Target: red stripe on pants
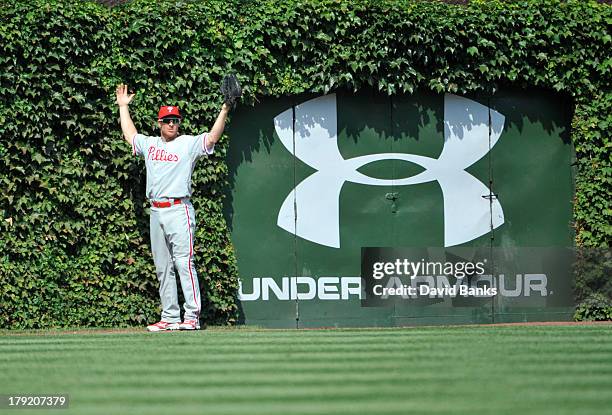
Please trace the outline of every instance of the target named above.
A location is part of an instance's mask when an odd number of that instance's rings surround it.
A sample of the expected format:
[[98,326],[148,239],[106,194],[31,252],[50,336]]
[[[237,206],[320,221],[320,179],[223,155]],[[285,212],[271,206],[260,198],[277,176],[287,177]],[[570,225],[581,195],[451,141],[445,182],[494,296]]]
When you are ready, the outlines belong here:
[[193,276],[192,269],[193,246],[193,242],[191,230],[189,214],[187,205],[185,205],[185,209],[187,217],[188,226],[188,230],[190,238],[190,246],[189,261],[188,266],[189,264],[189,270],[191,281],[194,299],[196,305],[198,310],[198,317],[200,313],[200,307],[198,302],[196,298],[196,291]]

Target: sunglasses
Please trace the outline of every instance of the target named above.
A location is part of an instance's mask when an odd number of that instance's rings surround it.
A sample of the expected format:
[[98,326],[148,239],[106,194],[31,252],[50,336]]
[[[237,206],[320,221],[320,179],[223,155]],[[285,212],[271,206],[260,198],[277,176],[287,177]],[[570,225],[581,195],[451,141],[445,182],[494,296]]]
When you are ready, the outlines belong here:
[[179,125],[181,121],[181,119],[177,118],[162,118],[161,121],[162,123],[167,124],[173,123],[175,125]]

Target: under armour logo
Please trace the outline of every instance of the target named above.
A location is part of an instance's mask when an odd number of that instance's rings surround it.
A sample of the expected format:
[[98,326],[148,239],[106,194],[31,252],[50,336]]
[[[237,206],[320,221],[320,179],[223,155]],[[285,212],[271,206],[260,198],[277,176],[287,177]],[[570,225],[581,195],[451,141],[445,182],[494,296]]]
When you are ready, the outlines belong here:
[[[437,159],[413,154],[395,153],[372,154],[348,159],[343,158],[338,148],[337,133],[336,98],[334,93],[302,103],[295,107],[295,143],[293,137],[293,112],[291,108],[274,118],[275,130],[283,145],[299,159],[317,171],[298,184],[285,199],[278,214],[277,225],[291,233],[318,244],[336,248],[340,248],[339,215],[339,198],[342,186],[346,182],[380,186],[402,186],[437,181],[441,187],[444,206],[444,243],[446,247],[457,245],[474,239],[504,224],[503,210],[498,200],[489,201],[490,192],[487,186],[464,170],[488,153],[500,138],[505,118],[501,113],[491,110],[491,138],[489,146],[489,108],[471,100],[447,93],[444,98],[444,147]],[[394,180],[372,178],[357,171],[362,166],[380,160],[404,160],[422,166],[425,170],[415,176]]]
[[170,106],[168,106],[167,109],[168,113],[171,113],[172,112],[174,107]]

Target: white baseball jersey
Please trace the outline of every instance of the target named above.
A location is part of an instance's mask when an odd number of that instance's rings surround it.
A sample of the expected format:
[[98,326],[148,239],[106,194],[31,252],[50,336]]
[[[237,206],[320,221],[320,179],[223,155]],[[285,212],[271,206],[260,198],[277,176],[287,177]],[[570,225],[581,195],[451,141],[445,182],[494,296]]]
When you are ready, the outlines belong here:
[[182,135],[169,142],[164,141],[161,137],[153,137],[137,134],[132,138],[133,155],[144,156],[146,168],[146,195],[149,200],[162,200],[170,198],[190,198],[192,193],[192,175],[197,159],[204,155],[213,154],[214,147],[208,152],[206,148],[207,132],[196,136]]

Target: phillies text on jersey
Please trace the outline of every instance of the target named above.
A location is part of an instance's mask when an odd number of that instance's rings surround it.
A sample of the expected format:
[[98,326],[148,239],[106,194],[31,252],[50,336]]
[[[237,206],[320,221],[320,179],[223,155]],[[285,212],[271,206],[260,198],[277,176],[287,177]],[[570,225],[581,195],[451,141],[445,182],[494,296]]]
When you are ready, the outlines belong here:
[[197,136],[181,135],[171,141],[165,141],[160,137],[151,137],[136,133],[132,141],[133,155],[144,156],[146,168],[146,195],[149,200],[156,200],[172,198],[190,198],[192,193],[191,178],[197,159],[205,155],[213,154],[214,148],[207,152],[206,143],[208,132]]

